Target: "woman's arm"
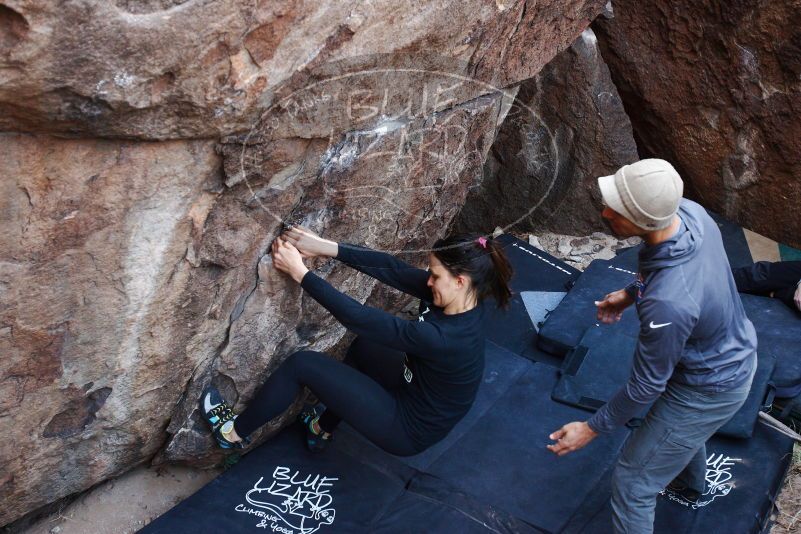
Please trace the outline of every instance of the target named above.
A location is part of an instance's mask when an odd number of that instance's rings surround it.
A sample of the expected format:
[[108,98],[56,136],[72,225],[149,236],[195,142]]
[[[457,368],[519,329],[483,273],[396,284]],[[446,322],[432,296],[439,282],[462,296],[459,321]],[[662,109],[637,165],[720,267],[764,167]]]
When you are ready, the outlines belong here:
[[437,351],[442,342],[442,336],[439,328],[431,322],[413,321],[402,319],[379,309],[364,305],[335,289],[327,282],[312,272],[307,272],[301,282],[301,287],[327,310],[348,329],[359,335],[392,348],[424,357],[433,352]]
[[427,271],[414,267],[398,259],[391,255],[364,247],[327,240],[302,227],[292,227],[285,232],[283,236],[287,241],[296,247],[303,257],[313,257],[318,256],[333,257],[370,276],[405,293],[430,302],[433,298],[430,290],[427,285],[429,275]]
[[390,286],[403,292],[429,302],[434,298],[427,284],[429,276],[427,271],[412,266],[400,260],[389,254],[342,242],[338,247],[337,259],[357,270],[366,274]]
[[273,262],[276,268],[288,274],[296,281],[316,300],[327,309],[346,327],[357,334],[396,349],[425,356],[442,345],[442,335],[438,326],[429,322],[403,320],[381,310],[364,305],[335,289],[327,282],[308,270],[303,263],[300,252],[290,243],[279,237],[272,244]]

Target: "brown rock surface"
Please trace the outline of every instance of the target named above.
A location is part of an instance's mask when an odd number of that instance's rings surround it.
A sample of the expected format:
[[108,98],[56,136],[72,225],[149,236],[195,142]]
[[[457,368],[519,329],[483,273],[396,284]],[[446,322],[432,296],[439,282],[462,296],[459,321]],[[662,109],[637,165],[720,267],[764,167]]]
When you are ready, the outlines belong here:
[[524,81],[491,150],[482,185],[471,192],[458,220],[457,230],[490,232],[497,226],[513,228],[518,231],[557,231],[561,233],[586,234],[605,229],[599,214],[601,207],[600,194],[594,181],[597,177],[613,173],[621,166],[638,159],[630,122],[598,48],[594,33],[588,28],[568,49],[562,52],[534,78]]
[[[301,347],[324,350],[334,345],[345,331],[330,315],[272,268],[266,250],[284,219],[299,222],[335,239],[357,239],[372,247],[423,249],[444,232],[481,169],[500,111],[501,95],[488,95],[382,134],[348,135],[331,147],[321,140],[282,139],[253,149],[286,156],[259,161],[260,174],[226,189],[214,143],[201,141],[129,142],[63,140],[16,134],[2,135],[9,157],[2,162],[0,174],[16,178],[3,181],[3,260],[0,264],[0,342],[4,356],[0,372],[4,401],[0,418],[10,428],[7,443],[29,442],[30,454],[19,455],[16,447],[2,447],[4,520],[120,473],[148,459],[165,444],[164,426],[173,436],[160,458],[211,466],[221,459],[195,409],[200,390],[213,378],[233,399],[247,399],[261,380],[282,358]],[[330,261],[318,270],[337,286],[362,301],[368,297],[375,282]],[[289,182],[274,180],[277,167],[292,158],[301,171]],[[396,158],[399,147],[411,150],[408,158]],[[413,130],[419,137],[412,143],[408,137]]]
[[220,164],[211,141],[176,141],[157,143],[61,140],[39,136],[0,134],[4,156],[0,161],[0,215],[3,231],[0,235],[0,364],[0,420],[7,432],[0,451],[2,469],[0,525],[35,507],[83,489],[140,463],[159,449],[164,439],[161,430],[170,419],[170,407],[195,364],[183,355],[182,339],[187,339],[193,318],[180,313],[191,267],[183,258],[194,227],[189,215],[201,209],[211,195],[203,190],[220,186]]
[[642,156],[660,156],[673,162],[688,184],[688,193],[707,207],[757,232],[794,246],[801,246],[801,219],[797,216],[801,198],[801,8],[800,0],[741,2],[674,0],[613,0],[613,18],[598,21],[595,27],[606,59],[630,115]]
[[[475,182],[492,139],[502,97],[496,95],[484,97],[456,106],[434,118],[423,118],[384,134],[349,135],[323,152],[324,144],[306,149],[307,158],[293,166],[302,169],[291,187],[279,193],[269,185],[273,180],[252,178],[232,188],[220,221],[210,223],[228,227],[236,217],[241,225],[239,231],[262,243],[258,254],[247,253],[247,264],[258,264],[258,277],[254,286],[246,287],[231,313],[232,321],[227,342],[216,360],[195,374],[185,397],[167,431],[174,435],[160,459],[199,463],[220,461],[196,407],[196,398],[211,379],[241,407],[268,373],[284,358],[298,349],[325,350],[339,341],[345,330],[331,315],[272,268],[270,256],[264,253],[274,234],[280,230],[280,221],[243,218],[240,206],[254,196],[262,202],[268,197],[278,219],[300,223],[331,239],[359,242],[378,249],[409,250],[413,259],[443,233],[463,201],[468,187]],[[333,285],[363,302],[370,294],[375,281],[329,259],[317,268]],[[218,241],[223,232],[207,225],[207,236],[199,246],[199,261],[216,263],[244,257]],[[408,158],[397,158],[398,150],[410,146],[414,149]],[[408,138],[417,130],[421,137],[411,145]],[[254,149],[273,152],[269,145]],[[254,201],[252,210],[264,213]],[[223,148],[237,155],[238,149]],[[376,168],[385,170],[376,176]]]
[[502,87],[534,75],[599,13],[603,0],[527,2],[522,0],[398,0],[323,2],[312,0],[206,1],[188,0],[84,0],[73,2],[46,0],[2,0],[0,10],[0,130],[66,133],[155,139],[222,136],[249,128],[276,93],[307,85],[322,64],[360,57],[365,68],[388,68],[400,64],[423,69],[442,55],[461,65],[457,73]]

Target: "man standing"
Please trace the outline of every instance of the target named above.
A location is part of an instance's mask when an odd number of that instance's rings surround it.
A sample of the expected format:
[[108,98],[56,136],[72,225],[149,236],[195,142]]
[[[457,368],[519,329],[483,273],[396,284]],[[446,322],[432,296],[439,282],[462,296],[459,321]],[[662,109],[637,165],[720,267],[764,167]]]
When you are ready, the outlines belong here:
[[641,326],[631,374],[625,386],[586,422],[571,422],[549,436],[557,442],[547,447],[560,456],[584,447],[600,433],[609,433],[651,406],[641,425],[632,432],[617,463],[611,484],[614,532],[652,533],[657,494],[668,485],[693,499],[704,493],[706,462],[705,442],[736,413],[747,397],[756,367],[756,333],[740,302],[717,225],[700,205],[682,198],[684,184],[675,169],[665,160],[647,159],[621,168],[613,175],[597,179],[606,207],[602,214],[616,234],[622,237],[641,236],[646,243],[639,256],[639,275],[631,286],[609,294],[597,304],[599,320],[607,324],[619,320],[625,308],[635,302]]

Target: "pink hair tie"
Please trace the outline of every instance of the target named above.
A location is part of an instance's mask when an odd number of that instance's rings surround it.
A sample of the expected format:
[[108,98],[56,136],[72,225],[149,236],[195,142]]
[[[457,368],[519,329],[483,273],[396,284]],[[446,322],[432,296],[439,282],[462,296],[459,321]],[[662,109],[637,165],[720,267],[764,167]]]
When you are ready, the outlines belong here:
[[483,248],[486,249],[487,247],[487,239],[484,237],[479,237],[477,240],[478,244]]

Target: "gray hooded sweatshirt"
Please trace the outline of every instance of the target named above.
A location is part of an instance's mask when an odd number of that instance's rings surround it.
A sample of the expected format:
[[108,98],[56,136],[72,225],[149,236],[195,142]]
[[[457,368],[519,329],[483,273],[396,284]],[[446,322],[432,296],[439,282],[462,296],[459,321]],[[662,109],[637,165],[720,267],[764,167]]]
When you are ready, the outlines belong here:
[[629,287],[635,291],[640,325],[639,339],[629,380],[613,398],[589,419],[588,425],[598,433],[610,432],[640,414],[661,395],[669,381],[690,386],[702,392],[726,391],[742,385],[749,379],[756,364],[756,335],[753,325],[747,317],[736,289],[718,226],[700,205],[683,198],[678,214],[682,222],[676,234],[666,241],[654,246],[646,246],[640,251],[638,285]]

